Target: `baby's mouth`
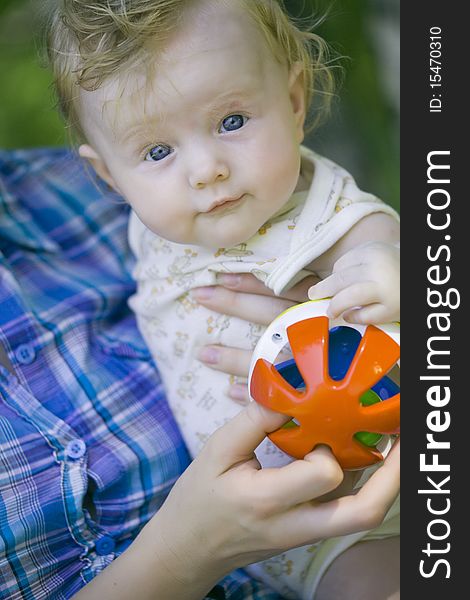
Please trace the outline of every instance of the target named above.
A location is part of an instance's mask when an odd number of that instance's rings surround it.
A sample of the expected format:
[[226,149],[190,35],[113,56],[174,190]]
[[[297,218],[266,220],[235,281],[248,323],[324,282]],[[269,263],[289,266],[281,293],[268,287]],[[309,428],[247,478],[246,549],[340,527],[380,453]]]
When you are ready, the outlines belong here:
[[233,209],[237,207],[245,197],[247,195],[243,194],[237,197],[225,198],[219,200],[212,205],[206,212],[206,214],[211,215],[220,213],[228,211]]

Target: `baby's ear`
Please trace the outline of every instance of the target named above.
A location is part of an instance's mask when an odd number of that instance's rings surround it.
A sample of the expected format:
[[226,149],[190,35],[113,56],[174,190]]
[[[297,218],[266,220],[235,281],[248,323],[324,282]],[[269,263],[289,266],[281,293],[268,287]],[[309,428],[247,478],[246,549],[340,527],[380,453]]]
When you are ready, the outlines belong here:
[[92,147],[87,144],[82,144],[79,148],[79,154],[81,158],[87,159],[95,171],[110,187],[119,192],[118,188],[105,162],[100,156]]
[[289,89],[291,102],[295,120],[299,143],[303,141],[304,137],[304,127],[306,116],[305,85],[303,68],[303,64],[300,62],[296,62],[290,67],[289,78]]

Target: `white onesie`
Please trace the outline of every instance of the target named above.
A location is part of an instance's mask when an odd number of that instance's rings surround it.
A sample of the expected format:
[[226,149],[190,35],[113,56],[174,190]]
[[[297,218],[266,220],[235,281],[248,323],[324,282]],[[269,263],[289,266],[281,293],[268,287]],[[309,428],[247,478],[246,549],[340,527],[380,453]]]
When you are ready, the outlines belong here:
[[[129,227],[130,245],[137,259],[134,275],[138,285],[136,294],[130,298],[130,305],[136,314],[139,326],[157,364],[165,386],[168,400],[192,456],[197,455],[212,432],[240,411],[240,407],[225,392],[237,378],[209,368],[194,358],[197,350],[206,344],[218,344],[252,350],[264,330],[261,326],[211,311],[200,305],[191,296],[189,291],[196,287],[217,284],[216,273],[252,273],[278,295],[309,274],[305,267],[330,248],[362,218],[378,211],[399,218],[394,210],[374,196],[359,190],[350,174],[334,163],[302,146],[302,171],[311,181],[309,192],[297,192],[250,240],[230,248],[211,249],[170,242],[149,231],[133,213]],[[320,577],[338,554],[358,540],[398,534],[397,506],[394,506],[385,523],[373,532],[356,534],[291,551],[250,568],[251,572],[264,579],[287,598],[312,598]],[[262,466],[286,464],[290,459],[267,440],[256,451]]]

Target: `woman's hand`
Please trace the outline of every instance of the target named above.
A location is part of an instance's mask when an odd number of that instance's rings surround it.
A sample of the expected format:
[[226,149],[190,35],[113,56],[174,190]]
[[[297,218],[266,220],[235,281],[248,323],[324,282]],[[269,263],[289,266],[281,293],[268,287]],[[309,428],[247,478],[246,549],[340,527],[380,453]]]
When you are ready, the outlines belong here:
[[[283,311],[298,303],[306,300],[309,289],[319,283],[319,278],[313,275],[305,279],[285,293],[283,297],[277,297],[261,282],[251,274],[231,275],[224,274],[219,277],[220,285],[193,290],[194,297],[202,304],[212,310],[230,315],[267,326]],[[228,347],[212,345],[202,349],[199,357],[209,367],[240,377],[248,377],[252,355],[251,351]],[[329,499],[338,498],[352,493],[361,474],[361,471],[347,471],[341,484],[325,497]],[[246,405],[250,402],[247,384],[237,383],[231,385],[228,390],[228,395],[239,404]]]
[[[267,326],[283,311],[300,302],[306,301],[309,288],[319,282],[319,278],[313,275],[306,278],[292,288],[281,297],[274,296],[273,292],[251,274],[223,274],[218,277],[220,285],[193,289],[192,295],[199,303],[212,310],[259,324]],[[201,349],[198,358],[209,367],[240,377],[248,377],[252,351],[216,345],[211,345]],[[249,399],[247,386],[242,384],[233,384],[228,391],[229,396],[234,400],[246,404]]]
[[166,565],[175,578],[186,578],[188,585],[206,578],[206,585],[212,585],[232,569],[272,556],[290,548],[314,542],[318,540],[373,528],[380,524],[399,490],[399,446],[394,448],[384,464],[356,495],[322,503],[314,500],[338,486],[344,474],[329,449],[320,446],[304,458],[279,468],[261,469],[253,451],[267,434],[284,423],[286,418],[252,402],[233,419],[213,434],[200,454],[177,482],[164,505],[150,524],[146,536],[159,541],[158,560]]
[[322,539],[374,528],[380,524],[399,490],[399,445],[395,446],[383,464],[356,495],[344,497],[327,502],[318,502],[318,498],[338,486],[343,476],[342,470],[328,448],[319,447],[305,457],[280,468],[261,469],[253,451],[267,434],[286,422],[282,416],[252,402],[234,418],[213,434],[202,451],[176,483],[164,504],[144,528],[131,546],[78,594],[77,599],[100,600],[111,595],[116,600],[166,598],[174,600],[199,600],[226,574],[238,567],[273,556],[289,548],[315,542]]

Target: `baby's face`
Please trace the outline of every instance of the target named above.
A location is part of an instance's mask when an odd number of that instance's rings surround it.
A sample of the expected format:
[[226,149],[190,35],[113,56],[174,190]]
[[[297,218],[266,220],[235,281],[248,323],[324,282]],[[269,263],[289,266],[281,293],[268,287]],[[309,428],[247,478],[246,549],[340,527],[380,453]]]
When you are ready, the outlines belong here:
[[297,184],[300,166],[299,143],[303,140],[304,101],[302,80],[273,58],[261,33],[237,2],[207,2],[198,3],[199,11],[190,14],[162,52],[154,53],[159,66],[145,88],[136,78],[125,86],[119,104],[114,102],[118,87],[116,82],[109,82],[96,91],[81,93],[81,112],[83,125],[91,146],[82,148],[83,155],[96,155],[92,161],[97,169],[126,199],[143,222],[157,234],[172,241],[214,248],[233,246],[251,237],[289,198]]

